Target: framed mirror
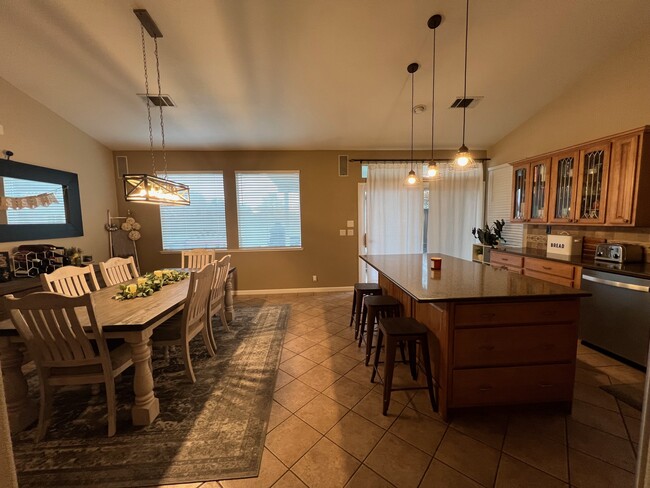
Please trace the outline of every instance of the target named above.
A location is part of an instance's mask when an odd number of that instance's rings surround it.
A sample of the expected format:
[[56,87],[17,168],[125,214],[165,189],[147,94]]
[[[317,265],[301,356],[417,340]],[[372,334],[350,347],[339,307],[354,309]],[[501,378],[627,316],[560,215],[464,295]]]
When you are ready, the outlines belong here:
[[0,242],[8,242],[82,236],[83,229],[79,190],[77,174],[4,159],[0,159]]

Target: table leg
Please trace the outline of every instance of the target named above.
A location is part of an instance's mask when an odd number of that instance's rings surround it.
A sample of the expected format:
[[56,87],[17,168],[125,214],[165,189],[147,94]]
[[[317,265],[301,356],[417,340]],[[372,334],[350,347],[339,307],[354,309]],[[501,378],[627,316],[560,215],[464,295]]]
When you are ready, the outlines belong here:
[[149,337],[141,337],[137,338],[127,338],[126,340],[130,345],[135,369],[134,382],[135,403],[132,409],[132,420],[134,425],[148,425],[152,423],[159,414],[159,400],[155,397],[153,389],[154,385],[153,376],[150,363],[151,355],[151,349],[149,345]]
[[229,323],[235,318],[235,312],[233,300],[233,273],[229,273],[227,278],[225,286],[225,290],[224,301],[226,318]]
[[5,391],[7,410],[11,432],[15,433],[23,430],[36,421],[38,417],[38,411],[37,406],[28,396],[28,387],[26,379],[22,372],[23,356],[18,343],[12,342],[9,337],[0,337],[0,360]]

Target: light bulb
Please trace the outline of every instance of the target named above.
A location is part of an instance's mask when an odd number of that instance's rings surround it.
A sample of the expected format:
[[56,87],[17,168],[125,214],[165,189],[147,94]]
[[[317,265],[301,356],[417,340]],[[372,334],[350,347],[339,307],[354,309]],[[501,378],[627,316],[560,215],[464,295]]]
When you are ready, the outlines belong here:
[[458,165],[459,166],[463,167],[467,165],[469,162],[469,158],[466,156],[459,156],[456,161]]
[[466,166],[471,163],[472,159],[471,153],[470,153],[468,148],[463,144],[459,149],[456,155],[455,161],[454,161],[457,166],[462,168]]
[[415,172],[412,170],[411,170],[408,175],[407,179],[407,183],[411,185],[413,185],[417,182],[417,178]]
[[428,166],[427,175],[427,177],[433,178],[433,177],[437,176],[438,172],[437,164],[434,163],[434,164]]

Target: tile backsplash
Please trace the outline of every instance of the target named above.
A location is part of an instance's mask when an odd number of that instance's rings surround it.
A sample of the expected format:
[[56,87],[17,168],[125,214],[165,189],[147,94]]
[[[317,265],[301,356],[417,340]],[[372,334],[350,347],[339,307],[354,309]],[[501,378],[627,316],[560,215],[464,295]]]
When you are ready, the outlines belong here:
[[[598,228],[582,226],[569,226],[553,225],[551,228],[551,234],[558,234],[565,231],[571,235],[582,237],[590,237],[606,239],[609,242],[616,242],[641,245],[644,249],[644,258],[646,262],[650,262],[650,228],[599,227]],[[546,237],[546,225],[525,225],[524,230],[524,239],[525,247],[539,249],[546,249],[547,238]]]

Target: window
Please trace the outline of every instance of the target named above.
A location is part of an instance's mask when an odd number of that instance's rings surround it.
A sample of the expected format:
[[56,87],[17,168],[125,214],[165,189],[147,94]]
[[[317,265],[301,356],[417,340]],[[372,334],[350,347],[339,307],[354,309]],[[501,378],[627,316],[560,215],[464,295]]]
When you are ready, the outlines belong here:
[[236,182],[239,238],[239,247],[244,249],[257,248],[296,248],[301,246],[300,184],[299,171],[279,172],[235,172]]
[[199,172],[195,173],[169,173],[171,180],[190,186],[191,206],[160,206],[163,250],[177,250],[197,248],[206,248],[227,249],[223,172]]
[[522,247],[523,225],[509,223],[511,207],[512,185],[512,178],[513,168],[509,163],[492,168],[488,168],[487,193],[487,216],[486,221],[491,227],[495,220],[499,220],[503,219],[506,223],[502,234],[505,239],[508,246]]
[[2,177],[0,180],[0,190],[4,185],[4,196],[9,197],[23,197],[34,196],[46,193],[52,193],[56,198],[57,202],[53,203],[48,206],[43,206],[32,208],[15,209],[9,208],[6,211],[7,224],[63,224],[67,223],[63,186],[53,183],[42,182],[8,177]]

